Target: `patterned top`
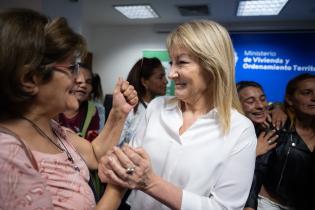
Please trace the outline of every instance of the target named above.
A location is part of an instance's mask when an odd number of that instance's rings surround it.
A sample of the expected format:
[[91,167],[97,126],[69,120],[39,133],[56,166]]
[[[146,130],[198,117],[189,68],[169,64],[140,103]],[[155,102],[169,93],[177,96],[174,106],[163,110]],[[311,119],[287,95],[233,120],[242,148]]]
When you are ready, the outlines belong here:
[[[38,170],[34,169],[31,162],[21,144],[16,138],[8,134],[0,133],[0,143],[1,147],[0,154],[0,210],[44,210],[48,209],[61,210],[89,210],[95,208],[95,203],[93,194],[88,184],[89,176],[89,171],[84,161],[67,140],[66,132],[54,122],[52,122],[53,127],[57,134],[61,139],[74,160],[74,164],[69,161],[65,153],[51,154],[42,153],[38,151],[31,151],[38,166]],[[75,170],[74,166],[79,167],[80,171]]]
[[[136,113],[135,114],[133,110],[131,111],[130,111],[125,122],[120,139],[118,145],[121,146],[125,143],[129,143],[130,140],[133,139],[136,132],[139,127],[141,127],[141,124],[144,117],[145,116],[146,108],[142,103],[139,103],[138,108]],[[148,103],[144,103],[147,105],[148,105]]]

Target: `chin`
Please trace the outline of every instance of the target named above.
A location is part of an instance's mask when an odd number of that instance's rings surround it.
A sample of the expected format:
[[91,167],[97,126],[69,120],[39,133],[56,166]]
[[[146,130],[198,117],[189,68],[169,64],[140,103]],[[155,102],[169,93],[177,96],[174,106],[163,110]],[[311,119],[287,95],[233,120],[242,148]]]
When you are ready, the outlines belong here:
[[266,120],[256,119],[250,119],[252,120],[254,124],[263,124],[265,121]]
[[70,99],[66,102],[66,110],[77,110],[79,108],[79,104],[78,100],[74,97],[70,97],[72,98]]

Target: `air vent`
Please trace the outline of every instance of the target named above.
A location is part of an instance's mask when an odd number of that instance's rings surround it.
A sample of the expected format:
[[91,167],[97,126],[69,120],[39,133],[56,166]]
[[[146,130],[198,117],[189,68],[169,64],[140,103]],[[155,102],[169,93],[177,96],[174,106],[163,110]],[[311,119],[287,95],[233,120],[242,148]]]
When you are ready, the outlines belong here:
[[179,5],[181,6],[177,6],[177,7],[179,11],[182,16],[208,16],[209,14],[209,12],[208,5]]

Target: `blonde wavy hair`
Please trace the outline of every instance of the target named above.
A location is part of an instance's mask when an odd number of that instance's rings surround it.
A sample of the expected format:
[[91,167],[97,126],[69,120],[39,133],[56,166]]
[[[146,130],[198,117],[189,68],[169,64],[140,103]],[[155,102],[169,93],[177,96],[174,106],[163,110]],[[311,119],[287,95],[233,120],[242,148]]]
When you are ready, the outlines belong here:
[[177,48],[185,48],[193,56],[199,59],[199,63],[202,67],[202,68],[211,73],[213,90],[212,96],[210,96],[214,106],[218,111],[219,119],[223,133],[227,133],[229,131],[231,123],[231,110],[233,108],[242,113],[243,112],[240,104],[236,89],[235,78],[235,68],[234,53],[231,39],[226,29],[216,22],[208,20],[196,20],[180,25],[167,36],[167,47],[169,52]]

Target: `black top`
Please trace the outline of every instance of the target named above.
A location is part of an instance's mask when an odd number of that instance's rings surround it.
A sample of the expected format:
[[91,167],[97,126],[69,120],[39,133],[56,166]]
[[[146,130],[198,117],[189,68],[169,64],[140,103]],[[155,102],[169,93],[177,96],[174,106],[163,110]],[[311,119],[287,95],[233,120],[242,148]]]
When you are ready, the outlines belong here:
[[315,153],[310,151],[307,146],[295,130],[284,129],[278,132],[279,137],[276,147],[267,153],[256,158],[256,164],[254,177],[251,190],[247,201],[245,207],[249,207],[257,209],[257,198],[262,185],[266,188],[267,192],[279,201],[280,204],[298,210],[315,210],[315,186],[314,182],[315,178]]

